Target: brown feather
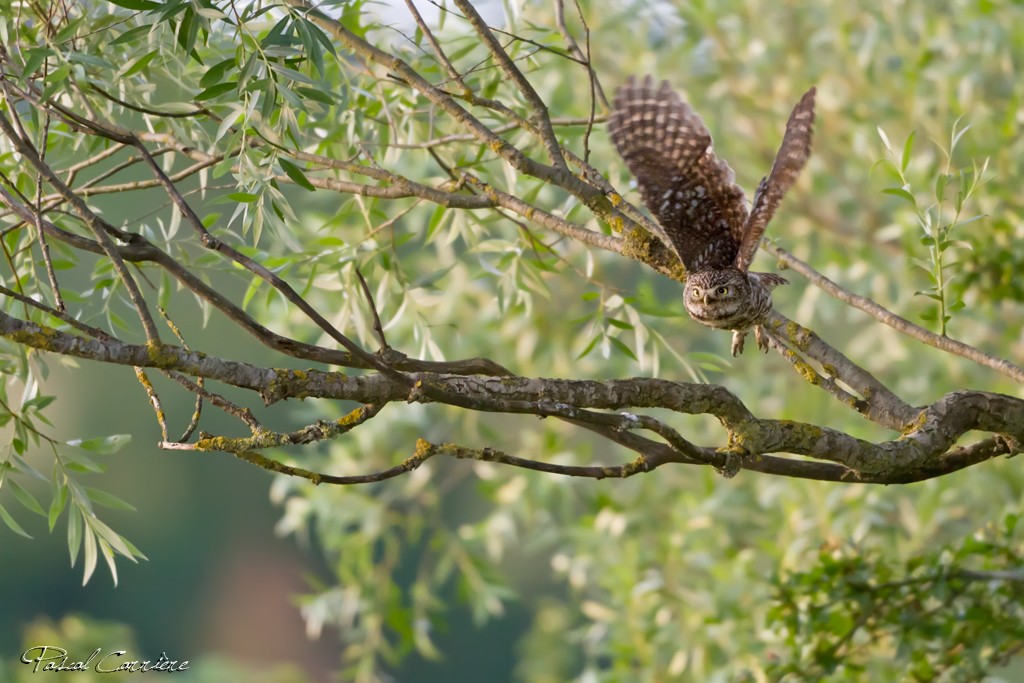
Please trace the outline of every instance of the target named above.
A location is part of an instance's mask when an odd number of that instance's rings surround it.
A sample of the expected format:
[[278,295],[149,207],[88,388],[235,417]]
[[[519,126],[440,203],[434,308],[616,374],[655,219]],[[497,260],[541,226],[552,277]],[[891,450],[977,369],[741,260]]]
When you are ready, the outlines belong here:
[[768,224],[786,191],[792,186],[810,155],[814,118],[814,99],[816,90],[813,86],[803,96],[793,110],[787,124],[785,133],[770,173],[760,183],[755,194],[753,207],[744,227],[743,236],[736,256],[735,267],[744,271],[748,270]]
[[731,266],[736,257],[747,216],[746,200],[743,191],[735,184],[733,170],[713,153],[711,135],[699,116],[664,80],[656,90],[652,78],[648,76],[639,82],[633,77],[617,92],[609,125],[611,138],[635,178],[645,205],[655,215],[688,271]]

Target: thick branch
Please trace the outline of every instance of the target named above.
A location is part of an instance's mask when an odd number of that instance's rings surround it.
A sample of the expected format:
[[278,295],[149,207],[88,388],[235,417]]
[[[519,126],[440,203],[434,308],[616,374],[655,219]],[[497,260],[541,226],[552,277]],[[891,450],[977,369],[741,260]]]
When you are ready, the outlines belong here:
[[[762,457],[772,453],[792,453],[834,463],[831,469],[814,468],[814,478],[871,483],[902,483],[938,476],[993,457],[1021,452],[1024,441],[1024,399],[977,391],[952,392],[922,410],[912,428],[895,440],[872,443],[835,430],[799,422],[756,418],[737,397],[723,387],[646,378],[606,381],[473,377],[423,374],[413,375],[414,389],[383,374],[355,377],[314,370],[300,371],[258,367],[211,357],[165,344],[157,349],[111,341],[91,340],[20,320],[0,311],[0,336],[29,347],[110,363],[157,368],[201,376],[260,393],[266,402],[292,397],[314,397],[355,400],[365,404],[382,405],[395,401],[431,403],[441,399],[447,404],[479,411],[574,416],[574,421],[590,421],[587,415],[575,411],[662,408],[685,414],[711,414],[719,419],[727,433],[727,444],[718,450],[727,460],[706,457],[707,449],[671,448],[676,462],[704,461],[727,470],[736,465],[769,473],[803,476],[800,460],[785,459],[785,466]],[[662,426],[624,416],[592,420],[600,428],[614,426],[625,434],[642,428],[669,435]],[[996,435],[978,444],[954,449],[957,440],[972,429]]]
[[[823,341],[812,331],[785,317],[777,311],[771,310],[764,325],[777,337],[783,341],[791,348],[818,362],[829,376],[839,379],[863,397],[863,401],[853,401],[851,406],[873,421],[894,430],[901,430],[917,417],[918,409],[909,405],[868,372],[853,362],[840,352]],[[815,377],[809,377],[813,384],[828,388],[827,382],[817,381]]]

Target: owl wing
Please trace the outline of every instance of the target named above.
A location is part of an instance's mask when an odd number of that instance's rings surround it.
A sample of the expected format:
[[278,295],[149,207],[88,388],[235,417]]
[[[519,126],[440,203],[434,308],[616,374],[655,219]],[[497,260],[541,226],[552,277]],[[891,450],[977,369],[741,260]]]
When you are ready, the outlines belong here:
[[782,142],[769,175],[762,179],[755,193],[752,210],[746,222],[735,262],[737,268],[744,271],[748,269],[754,257],[762,236],[786,191],[793,185],[800,171],[810,156],[814,116],[814,99],[816,90],[813,86],[803,96],[791,113]]
[[746,199],[741,189],[733,183],[734,173],[727,164],[714,155],[710,132],[694,111],[664,80],[656,90],[652,77],[647,75],[641,83],[631,76],[617,92],[608,126],[612,140],[637,182],[644,204],[656,217],[689,272],[731,266],[736,258],[747,217]]

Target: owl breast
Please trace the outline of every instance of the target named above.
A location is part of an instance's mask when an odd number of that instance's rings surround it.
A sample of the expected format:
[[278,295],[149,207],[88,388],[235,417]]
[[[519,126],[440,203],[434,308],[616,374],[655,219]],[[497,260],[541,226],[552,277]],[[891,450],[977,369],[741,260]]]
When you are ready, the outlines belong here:
[[684,296],[686,309],[693,319],[706,326],[720,329],[745,330],[761,321],[772,307],[770,291],[756,279],[749,277],[746,273],[733,268],[721,269],[697,271],[688,277]]

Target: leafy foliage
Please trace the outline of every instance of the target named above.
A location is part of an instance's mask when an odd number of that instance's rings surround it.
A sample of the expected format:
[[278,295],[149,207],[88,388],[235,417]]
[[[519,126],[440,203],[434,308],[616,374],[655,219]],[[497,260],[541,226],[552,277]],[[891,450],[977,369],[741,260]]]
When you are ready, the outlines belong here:
[[[962,542],[941,551],[914,556],[901,567],[877,553],[850,545],[823,547],[812,570],[792,572],[780,579],[776,606],[769,614],[769,625],[775,627],[785,648],[767,671],[774,680],[862,680],[866,674],[872,678],[898,676],[914,681],[955,680],[978,680],[1019,652],[1024,638],[1022,623],[1022,549],[1014,534],[1019,516],[1007,515],[1001,528],[988,528],[967,536]],[[877,653],[890,650],[894,658],[888,664]]]
[[[115,557],[119,555],[133,561],[145,557],[134,545],[103,522],[95,511],[96,506],[133,511],[132,506],[111,493],[87,486],[80,482],[80,476],[103,473],[106,467],[89,455],[103,456],[117,452],[131,440],[126,434],[88,439],[73,439],[63,444],[42,431],[53,425],[43,412],[57,397],[41,394],[36,375],[38,371],[23,354],[22,377],[26,380],[19,405],[13,403],[8,393],[9,384],[0,385],[0,422],[8,425],[11,434],[0,460],[0,494],[9,491],[8,501],[15,501],[25,510],[47,520],[49,531],[53,531],[62,514],[67,510],[67,537],[72,567],[81,553],[83,560],[83,584],[88,583],[100,556],[105,560],[115,584],[117,580]],[[52,474],[49,478],[24,458],[30,447],[47,447],[53,458]],[[0,518],[11,531],[27,538],[32,537],[5,505],[5,499],[0,497]],[[46,510],[26,483],[33,480],[49,486],[50,501]]]
[[[931,168],[925,177],[934,178],[934,201],[926,206],[919,205],[907,173],[912,160],[914,133],[908,136],[898,161],[885,133],[879,127],[879,134],[890,156],[886,163],[899,181],[900,185],[886,188],[884,192],[904,199],[912,208],[922,232],[921,243],[927,250],[927,259],[914,258],[911,262],[928,276],[930,284],[927,289],[914,293],[934,300],[936,308],[919,314],[922,320],[936,322],[940,334],[945,335],[953,314],[965,307],[965,302],[954,293],[958,288],[951,286],[962,261],[955,260],[959,251],[972,249],[970,243],[953,238],[953,231],[985,217],[979,215],[964,217],[965,206],[984,181],[982,177],[987,170],[988,160],[969,169],[951,169],[952,158],[958,143],[969,127],[958,130],[955,123],[949,147],[942,150],[946,160],[945,168],[940,171]],[[952,200],[947,199],[948,192],[953,194]]]

